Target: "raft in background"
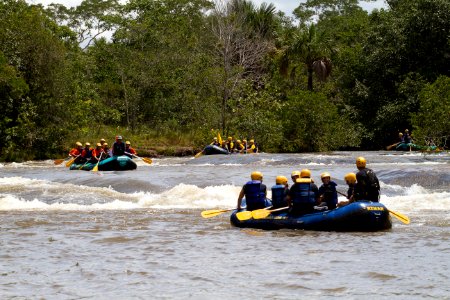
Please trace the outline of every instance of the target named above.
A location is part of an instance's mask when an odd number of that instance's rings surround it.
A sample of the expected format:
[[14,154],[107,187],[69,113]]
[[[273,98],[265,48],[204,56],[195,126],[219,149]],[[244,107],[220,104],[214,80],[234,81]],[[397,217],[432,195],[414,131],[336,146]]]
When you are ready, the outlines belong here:
[[203,153],[206,155],[226,154],[230,154],[229,153],[227,150],[215,145],[209,145],[204,148]]
[[388,209],[383,204],[376,202],[363,202],[359,201],[333,210],[308,214],[300,216],[291,216],[286,212],[270,214],[268,217],[261,219],[251,219],[243,221],[238,220],[236,216],[237,211],[233,212],[230,217],[230,221],[234,226],[242,228],[254,228],[270,230],[274,230],[286,228],[289,229],[297,229],[321,231],[360,231],[364,232],[390,229],[392,225]]
[[[137,168],[136,163],[129,157],[124,155],[122,156],[113,156],[104,160],[100,161],[98,164],[98,171],[120,171],[133,170]],[[70,166],[70,170],[81,170],[90,171],[95,167],[96,163],[88,163],[84,164],[73,164]]]
[[437,146],[421,146],[416,144],[410,143],[401,143],[396,146],[395,150],[400,151],[420,151],[418,150],[425,151],[435,151],[437,150]]

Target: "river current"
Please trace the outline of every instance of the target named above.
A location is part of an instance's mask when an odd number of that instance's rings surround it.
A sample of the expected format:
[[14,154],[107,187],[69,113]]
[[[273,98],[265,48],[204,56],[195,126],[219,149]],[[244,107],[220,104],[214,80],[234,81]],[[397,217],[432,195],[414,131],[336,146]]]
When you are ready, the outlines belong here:
[[[55,166],[52,161],[0,164],[0,299],[304,299],[382,299],[450,299],[450,157],[449,153],[427,154],[412,152],[331,152],[316,154],[262,154],[154,159],[151,165],[138,161],[138,170],[123,172],[103,172],[69,171],[63,164]],[[380,179],[382,192],[381,201],[390,209],[408,216],[412,221],[408,226],[393,218],[391,230],[372,233],[317,232],[297,230],[268,231],[236,228],[230,225],[228,212],[206,220],[199,215],[202,210],[233,208],[242,185],[249,180],[250,173],[255,170],[261,171],[269,191],[277,175],[290,176],[291,171],[310,168],[316,183],[320,183],[320,172],[330,172],[340,191],[345,192],[344,174],[355,170],[355,158],[362,154]]]

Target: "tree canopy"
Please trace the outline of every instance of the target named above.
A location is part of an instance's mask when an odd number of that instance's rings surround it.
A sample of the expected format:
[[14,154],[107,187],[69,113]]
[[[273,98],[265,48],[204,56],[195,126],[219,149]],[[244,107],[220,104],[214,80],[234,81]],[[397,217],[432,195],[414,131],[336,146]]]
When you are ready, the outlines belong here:
[[395,141],[399,132],[411,127],[417,143],[445,144],[445,137],[450,136],[448,121],[448,79],[450,71],[450,2],[446,0],[387,1],[389,8],[365,12],[356,0],[309,0],[299,5],[292,17],[288,17],[270,4],[255,5],[251,0],[210,1],[206,0],[131,0],[126,3],[113,0],[84,0],[79,6],[70,8],[59,5],[44,6],[29,4],[23,0],[0,0],[0,102],[2,106],[0,120],[0,160],[17,160],[49,157],[64,150],[71,142],[71,138],[89,133],[101,134],[104,128],[123,128],[138,135],[150,130],[170,137],[175,131],[190,137],[191,146],[201,147],[211,136],[211,128],[218,128],[223,134],[241,138],[256,138],[262,150],[278,152],[323,151],[342,149],[381,149]]

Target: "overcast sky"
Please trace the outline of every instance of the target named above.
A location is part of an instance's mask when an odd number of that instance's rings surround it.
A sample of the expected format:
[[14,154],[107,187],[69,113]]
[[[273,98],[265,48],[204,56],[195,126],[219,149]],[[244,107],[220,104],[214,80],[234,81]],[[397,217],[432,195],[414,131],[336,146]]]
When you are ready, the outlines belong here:
[[[278,10],[284,11],[287,15],[292,15],[292,11],[303,1],[299,0],[252,0],[257,6],[264,2],[268,3],[272,3],[276,6]],[[81,0],[26,0],[30,3],[47,5],[51,3],[58,3],[62,4],[67,7],[71,7],[79,5],[81,2]],[[384,0],[378,0],[375,2],[367,3],[363,3],[362,6],[365,9],[370,12],[375,8],[381,8],[386,6]]]

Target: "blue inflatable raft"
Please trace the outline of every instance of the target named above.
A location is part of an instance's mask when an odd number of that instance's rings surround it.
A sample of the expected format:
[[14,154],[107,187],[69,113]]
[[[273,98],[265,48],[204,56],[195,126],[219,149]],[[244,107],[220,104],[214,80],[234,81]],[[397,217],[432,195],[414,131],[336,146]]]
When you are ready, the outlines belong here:
[[215,145],[209,145],[204,148],[203,153],[206,155],[226,154],[230,154],[229,153],[227,150]]
[[241,221],[236,217],[237,210],[233,212],[230,217],[231,223],[235,226],[243,228],[255,228],[269,230],[274,230],[286,228],[289,229],[297,229],[323,231],[378,231],[392,228],[391,220],[388,209],[382,204],[377,202],[355,202],[343,207],[328,211],[312,213],[300,216],[291,216],[286,212],[274,213],[263,219],[252,219]]
[[[98,167],[98,171],[118,171],[133,170],[137,168],[136,163],[129,157],[124,155],[122,156],[114,156],[106,159],[99,162]],[[84,164],[73,164],[70,166],[70,170],[81,170],[90,171],[95,167],[96,163],[88,163]]]

